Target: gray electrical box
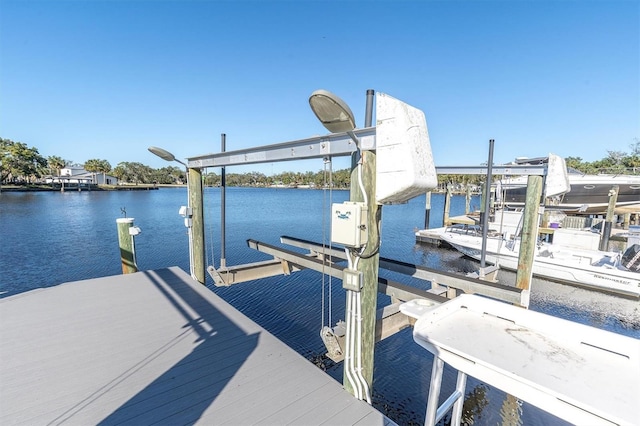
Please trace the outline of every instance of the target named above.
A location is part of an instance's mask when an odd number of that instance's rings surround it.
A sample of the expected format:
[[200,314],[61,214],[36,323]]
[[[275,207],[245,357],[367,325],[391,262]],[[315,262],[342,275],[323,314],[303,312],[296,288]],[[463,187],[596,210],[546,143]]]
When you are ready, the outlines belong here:
[[342,203],[334,203],[332,206],[331,231],[331,238],[332,242],[349,247],[361,247],[367,243],[368,234],[366,229],[367,217],[367,207],[362,202],[346,202]]

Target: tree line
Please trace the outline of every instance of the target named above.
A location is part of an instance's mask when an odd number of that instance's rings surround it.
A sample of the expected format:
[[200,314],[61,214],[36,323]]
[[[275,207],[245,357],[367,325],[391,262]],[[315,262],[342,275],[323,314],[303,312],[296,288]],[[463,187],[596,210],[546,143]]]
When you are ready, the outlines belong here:
[[[38,149],[21,142],[0,138],[0,183],[6,184],[37,183],[48,177],[59,177],[61,170],[71,165],[71,161],[55,156],[44,157],[40,155]],[[331,172],[331,176],[324,170],[316,172],[285,172],[269,176],[259,172],[235,173],[226,173],[225,182],[227,186],[271,186],[275,185],[292,186],[304,185],[322,187],[332,184],[334,188],[349,188],[351,172],[348,168]],[[185,184],[187,178],[185,168],[170,166],[155,169],[137,162],[120,162],[113,168],[107,160],[99,159],[88,159],[82,166],[87,172],[109,174],[119,179],[120,183],[137,184]],[[565,157],[566,166],[587,174],[608,173],[640,174],[640,140],[636,137],[629,153],[618,151],[607,151],[607,156],[600,160],[585,163],[580,157]],[[443,189],[450,184],[465,186],[479,186],[484,180],[484,176],[474,175],[438,175],[439,187]],[[203,183],[208,186],[221,186],[221,176],[213,172],[203,174]]]

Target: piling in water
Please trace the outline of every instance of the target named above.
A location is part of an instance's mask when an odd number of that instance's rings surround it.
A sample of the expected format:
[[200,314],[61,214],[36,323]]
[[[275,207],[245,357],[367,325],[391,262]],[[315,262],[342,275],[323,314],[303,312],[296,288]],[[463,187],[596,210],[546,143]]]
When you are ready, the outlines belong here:
[[134,236],[131,232],[133,225],[134,218],[119,218],[115,221],[117,222],[118,236],[122,269],[123,274],[138,272],[137,264],[135,256],[135,247]]

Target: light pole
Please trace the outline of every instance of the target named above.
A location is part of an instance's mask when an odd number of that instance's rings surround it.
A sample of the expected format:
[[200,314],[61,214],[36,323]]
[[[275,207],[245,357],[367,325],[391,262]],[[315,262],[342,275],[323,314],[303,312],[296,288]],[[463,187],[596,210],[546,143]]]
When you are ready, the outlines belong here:
[[191,277],[195,280],[200,281],[195,272],[194,246],[193,229],[193,213],[190,193],[189,178],[189,169],[187,164],[179,160],[171,153],[165,149],[153,146],[150,146],[148,149],[150,152],[163,159],[170,162],[174,161],[185,166],[186,178],[187,178],[188,202],[186,208],[181,207],[179,213],[185,218],[184,223],[188,230],[189,244],[189,255],[190,271]]
[[[323,126],[332,133],[347,133],[356,145],[357,149],[352,159],[350,202],[339,206],[339,210],[348,210],[352,208],[354,212],[367,212],[351,224],[357,228],[352,230],[357,236],[362,232],[365,236],[355,242],[344,239],[342,234],[332,236],[332,241],[348,241],[343,243],[348,262],[348,267],[343,274],[343,286],[346,291],[346,303],[345,316],[346,324],[344,371],[343,383],[348,390],[358,398],[371,403],[371,391],[373,379],[373,366],[377,289],[379,258],[378,254],[380,221],[379,209],[375,199],[375,153],[368,151],[362,152],[360,142],[354,132],[355,120],[352,112],[348,105],[337,96],[325,90],[316,90],[309,98],[310,107]],[[367,115],[365,125],[370,126],[370,102],[373,94],[371,90],[367,95]],[[334,216],[334,207],[332,206],[332,223],[339,219]],[[352,216],[361,216],[357,213]]]

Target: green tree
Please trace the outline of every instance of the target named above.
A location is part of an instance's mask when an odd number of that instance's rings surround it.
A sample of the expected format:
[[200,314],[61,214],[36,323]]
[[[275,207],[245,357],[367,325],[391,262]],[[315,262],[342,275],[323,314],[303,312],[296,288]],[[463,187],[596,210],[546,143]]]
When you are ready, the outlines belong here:
[[215,172],[210,172],[204,175],[204,184],[207,186],[220,186],[221,184],[221,176],[218,176]]
[[150,176],[151,182],[161,184],[183,184],[186,180],[186,175],[184,169],[174,166],[169,166],[153,170]]
[[90,159],[85,162],[83,168],[89,172],[94,173],[103,173],[103,182],[107,181],[106,180],[106,173],[111,172],[112,169],[110,164],[107,160],[99,159]]
[[13,181],[25,181],[29,182],[42,176],[42,171],[47,165],[46,159],[39,154],[37,148],[33,147],[29,147],[23,143],[0,138],[0,180],[4,182],[10,178]]
[[152,179],[153,171],[150,167],[137,162],[120,162],[113,170],[114,176],[126,183],[132,183],[136,184],[143,183],[153,183]]
[[112,168],[110,163],[106,160],[100,160],[100,164],[99,167],[98,172],[102,172],[103,176],[103,183],[106,183],[106,173],[107,173],[111,172]]
[[640,156],[640,138],[636,138],[638,137],[634,138],[634,142],[629,146],[631,150],[630,155],[633,156]]
[[582,163],[582,158],[578,157],[571,157],[571,156],[565,158],[566,167],[575,169],[581,171],[584,166]]
[[335,188],[345,189],[350,187],[351,173],[351,169],[339,169],[341,170],[334,171],[332,180]]
[[60,157],[56,156],[48,156],[47,161],[48,167],[52,175],[54,174],[53,172],[55,171],[55,176],[60,176],[60,173],[61,169],[65,167],[68,163],[67,161]]
[[83,166],[86,171],[93,173],[97,173],[100,167],[100,160],[96,159],[90,159],[85,162]]

